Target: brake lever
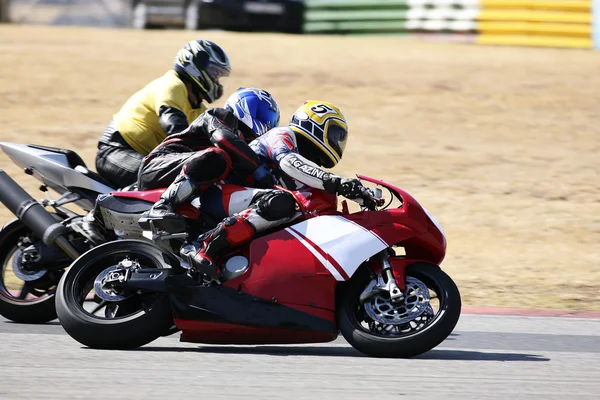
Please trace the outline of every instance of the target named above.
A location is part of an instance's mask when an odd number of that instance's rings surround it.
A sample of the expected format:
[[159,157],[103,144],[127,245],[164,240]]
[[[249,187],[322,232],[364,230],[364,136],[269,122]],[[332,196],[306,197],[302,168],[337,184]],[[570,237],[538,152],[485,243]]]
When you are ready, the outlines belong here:
[[364,200],[368,200],[372,202],[376,206],[372,209],[376,210],[378,206],[379,207],[385,204],[385,199],[376,196],[374,192],[370,189],[366,187],[363,187],[362,191],[361,196]]

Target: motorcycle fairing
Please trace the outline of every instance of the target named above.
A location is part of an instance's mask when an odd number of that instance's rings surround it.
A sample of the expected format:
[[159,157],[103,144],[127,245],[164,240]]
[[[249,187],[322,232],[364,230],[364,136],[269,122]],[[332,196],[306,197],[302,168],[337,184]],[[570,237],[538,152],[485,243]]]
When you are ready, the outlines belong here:
[[134,199],[152,203],[152,204],[158,201],[165,189],[161,188],[162,189],[157,189],[142,191],[134,191],[116,192],[112,192],[111,195],[115,197],[121,198]]
[[190,320],[175,320],[176,326],[183,331],[179,341],[186,342],[213,344],[256,345],[289,344],[323,343],[335,340],[339,332],[305,331],[295,330],[283,328],[245,325],[234,325],[226,323],[212,322],[202,322]]
[[[162,194],[167,189],[161,188],[159,189],[155,189],[144,191],[111,192],[110,194],[116,198],[138,200],[149,204],[148,209],[156,202],[157,202]],[[192,202],[184,204],[176,210],[182,216],[194,220],[198,220],[200,217],[200,212],[193,200]]]
[[304,306],[308,312],[335,321],[333,313],[335,309],[335,290],[338,282],[348,280],[365,260],[387,248],[398,238],[413,237],[415,232],[407,228],[403,231],[399,230],[402,226],[385,234],[394,236],[386,241],[372,231],[349,219],[348,215],[323,215],[299,222],[281,230],[253,239],[249,249],[250,262],[248,270],[238,277],[223,284],[264,299],[277,298],[280,303],[299,309]]
[[[241,287],[235,288],[223,285],[213,286],[200,286],[185,275],[173,275],[167,279],[167,285],[170,296],[176,326],[183,331],[181,341],[189,341],[209,343],[270,343],[273,338],[265,334],[264,327],[287,332],[303,341],[305,335],[334,340],[337,335],[335,320],[328,319],[281,304],[276,297],[264,299],[242,291]],[[239,329],[247,329],[255,334],[251,337],[241,335]],[[219,327],[219,334],[213,329]]]
[[142,200],[138,198],[132,197],[120,196],[116,193],[112,194],[103,194],[98,196],[97,201],[97,206],[102,207],[115,212],[131,214],[142,213],[150,209],[153,203]]
[[348,215],[348,218],[370,230],[382,238],[390,245],[400,244],[405,250],[407,259],[420,260],[440,265],[445,256],[447,243],[445,235],[440,225],[430,213],[409,193],[393,185],[381,180],[362,175],[357,175],[358,178],[387,188],[402,203],[401,207],[382,210],[376,212],[368,211]]
[[424,211],[418,204],[405,203],[405,207],[378,211],[366,211],[347,215],[346,218],[363,227],[379,237],[390,246],[401,245],[405,250],[406,258],[424,260],[439,265],[445,256],[446,246],[445,237],[437,227],[433,224]]
[[238,277],[227,281],[222,285],[230,287],[263,299],[276,299],[278,303],[302,310],[334,322],[336,280],[320,261],[298,240],[286,230],[280,230],[253,240],[249,248],[249,267],[247,271]]
[[92,191],[98,193],[108,193],[114,189],[86,174],[82,171],[88,171],[85,165],[81,165],[73,166],[72,163],[75,158],[64,153],[49,147],[39,146],[31,146],[7,142],[0,142],[0,146],[4,152],[16,164],[24,168],[30,168],[33,174],[45,184],[61,193],[70,188],[80,188]]
[[324,215],[303,221],[285,229],[313,254],[338,282],[348,280],[365,260],[390,246],[386,242],[373,232],[350,220],[340,215]]

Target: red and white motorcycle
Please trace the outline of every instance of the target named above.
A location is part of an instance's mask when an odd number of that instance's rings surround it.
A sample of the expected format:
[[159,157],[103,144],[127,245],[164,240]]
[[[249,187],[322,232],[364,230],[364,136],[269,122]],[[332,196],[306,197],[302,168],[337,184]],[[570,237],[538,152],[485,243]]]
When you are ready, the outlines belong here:
[[[445,340],[455,327],[461,312],[461,294],[452,279],[439,268],[446,252],[446,238],[439,224],[410,194],[388,183],[360,175],[360,179],[387,189],[390,194],[388,204],[384,206],[380,188],[363,192],[377,206],[350,214],[345,200],[339,212],[336,196],[317,190],[293,191],[302,217],[287,225],[262,234],[247,245],[226,255],[222,264],[223,283],[219,284],[203,284],[188,275],[188,263],[174,251],[170,241],[183,239],[186,235],[151,231],[153,242],[128,239],[109,242],[89,250],[78,258],[63,276],[56,293],[57,314],[65,330],[78,342],[94,348],[125,349],[144,345],[169,332],[173,325],[182,332],[181,341],[215,344],[282,344],[328,342],[334,340],[340,332],[351,345],[367,355],[379,357],[412,357],[430,350]],[[148,193],[131,191],[127,196],[149,201]],[[194,218],[188,207],[186,214],[187,219]],[[161,194],[152,192],[152,198]]]

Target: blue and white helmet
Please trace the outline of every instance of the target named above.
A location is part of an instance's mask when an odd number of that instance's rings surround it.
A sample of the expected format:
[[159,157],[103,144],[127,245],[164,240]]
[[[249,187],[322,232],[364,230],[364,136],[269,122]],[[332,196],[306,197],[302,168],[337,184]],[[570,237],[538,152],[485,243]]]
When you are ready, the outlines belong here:
[[270,93],[264,90],[255,88],[240,88],[229,97],[226,102],[225,108],[233,112],[236,117],[256,135],[260,136],[279,124],[280,116],[280,112],[277,103]]

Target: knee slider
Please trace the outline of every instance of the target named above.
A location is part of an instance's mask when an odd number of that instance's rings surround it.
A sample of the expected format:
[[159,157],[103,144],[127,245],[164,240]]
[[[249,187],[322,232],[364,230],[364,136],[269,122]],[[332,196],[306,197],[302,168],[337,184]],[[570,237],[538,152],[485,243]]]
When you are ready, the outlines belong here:
[[184,168],[184,173],[191,179],[198,184],[220,180],[224,179],[229,173],[231,169],[231,160],[229,155],[224,151],[216,147],[214,148],[210,148],[198,154],[188,161]]
[[271,191],[265,194],[258,200],[256,208],[258,215],[269,221],[274,221],[292,217],[296,211],[296,203],[294,197],[287,192],[276,190],[275,191]]

